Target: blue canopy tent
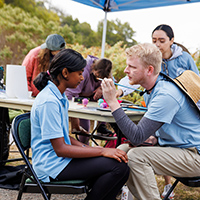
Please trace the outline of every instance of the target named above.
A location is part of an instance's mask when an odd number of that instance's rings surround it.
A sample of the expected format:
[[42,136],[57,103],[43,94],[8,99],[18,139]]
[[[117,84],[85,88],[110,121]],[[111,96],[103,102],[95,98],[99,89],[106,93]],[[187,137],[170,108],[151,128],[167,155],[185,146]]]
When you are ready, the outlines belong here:
[[104,24],[102,38],[102,48],[101,57],[104,57],[105,45],[106,38],[107,20],[107,13],[110,12],[115,12],[132,10],[148,8],[160,7],[165,6],[171,6],[175,5],[188,4],[200,2],[200,0],[72,0],[95,8],[102,9],[105,13]]

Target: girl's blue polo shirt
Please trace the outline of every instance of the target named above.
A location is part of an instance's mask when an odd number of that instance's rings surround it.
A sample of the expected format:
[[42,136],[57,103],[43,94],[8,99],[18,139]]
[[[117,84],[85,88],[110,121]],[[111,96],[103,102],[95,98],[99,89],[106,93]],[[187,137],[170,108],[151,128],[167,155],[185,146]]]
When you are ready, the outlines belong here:
[[50,139],[59,138],[64,137],[65,143],[71,145],[69,136],[68,113],[69,102],[65,95],[66,94],[61,94],[55,84],[49,81],[47,86],[38,94],[35,100],[31,110],[31,137],[32,159],[33,167],[38,177],[41,181],[48,182],[50,181],[49,177],[56,178],[59,173],[66,167],[71,160],[71,158],[58,157],[55,152],[51,144]]
[[[164,125],[157,131],[158,141],[161,146],[168,146],[184,148],[196,147],[200,154],[200,118],[199,113],[197,110],[183,92],[173,83],[168,81],[160,80],[155,87],[151,93],[152,94],[145,94],[144,98],[148,109],[144,116],[150,119],[155,121],[164,122]],[[162,80],[162,77],[157,78]]]

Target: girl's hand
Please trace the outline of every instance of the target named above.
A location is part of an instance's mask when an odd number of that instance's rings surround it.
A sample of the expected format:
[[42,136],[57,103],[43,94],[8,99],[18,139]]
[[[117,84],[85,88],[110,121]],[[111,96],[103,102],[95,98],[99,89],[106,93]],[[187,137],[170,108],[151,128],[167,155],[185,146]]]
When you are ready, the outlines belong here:
[[94,94],[93,99],[96,100],[97,100],[102,97],[102,90],[101,86],[97,88],[94,92]]
[[103,148],[102,151],[102,156],[106,157],[113,158],[120,162],[124,161],[126,164],[128,161],[128,157],[126,153],[126,152],[123,151],[119,149],[111,148]]
[[123,91],[120,89],[119,88],[116,92],[116,98],[118,98],[122,96],[123,95]]

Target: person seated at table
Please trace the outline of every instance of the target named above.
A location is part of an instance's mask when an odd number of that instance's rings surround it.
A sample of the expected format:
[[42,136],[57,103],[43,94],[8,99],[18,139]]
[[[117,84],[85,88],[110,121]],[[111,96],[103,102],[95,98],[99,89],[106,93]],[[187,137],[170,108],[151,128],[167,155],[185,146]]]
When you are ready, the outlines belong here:
[[[86,59],[87,63],[83,73],[84,80],[75,88],[67,88],[65,93],[69,100],[71,100],[73,96],[77,98],[80,97],[88,98],[90,102],[91,101],[96,101],[101,98],[102,98],[102,90],[100,85],[102,81],[97,79],[100,78],[111,77],[112,63],[110,60],[104,58],[100,59],[94,56],[90,55],[88,55]],[[71,126],[73,131],[81,131],[82,133],[86,133],[90,132],[90,120],[75,118],[71,118]],[[98,135],[99,134],[108,135],[112,134],[112,131],[106,128],[106,123],[101,123],[97,130]],[[90,137],[82,136],[80,134],[79,139],[80,141],[87,144]]]
[[[137,146],[143,142],[152,135],[157,133],[159,146],[143,147],[132,147],[127,144],[122,144],[119,148],[127,152],[129,161],[128,162],[130,169],[130,174],[127,185],[132,194],[138,199],[147,200],[145,199],[161,200],[155,177],[155,174],[182,177],[190,177],[199,176],[200,172],[200,125],[199,120],[200,116],[200,112],[196,104],[166,75],[161,73],[162,53],[154,44],[145,43],[133,46],[130,48],[126,49],[127,61],[126,59],[127,66],[124,71],[128,75],[130,84],[139,84],[146,89],[144,96],[145,102],[147,106],[147,111],[137,125],[129,119],[120,106],[115,96],[116,92],[115,85],[111,79],[103,79],[102,84],[103,96],[109,105],[112,113],[118,126],[126,137],[130,140],[131,145]],[[200,99],[199,93],[194,93],[195,97]],[[199,76],[191,71],[194,77]],[[196,88],[192,91],[198,90]]]
[[82,55],[76,51],[71,49],[63,49],[52,59],[48,72],[41,72],[34,81],[35,86],[40,92],[35,99],[31,111],[31,138],[32,160],[33,167],[39,179],[44,182],[49,182],[52,180],[56,180],[60,181],[67,180],[85,179],[94,181],[94,182],[90,191],[85,199],[88,200],[115,200],[118,193],[127,180],[129,175],[129,168],[127,164],[127,156],[125,152],[119,149],[109,149],[101,147],[91,147],[78,141],[69,135],[68,112],[69,102],[65,94],[66,88],[76,88],[84,78],[83,75],[83,69],[86,65],[86,62]]
[[32,96],[35,97],[39,92],[35,86],[34,86],[33,82],[35,78],[40,72],[47,71],[49,67],[49,65],[52,59],[60,50],[64,49],[66,44],[64,39],[61,35],[55,34],[50,34],[52,35],[48,35],[44,44],[33,49],[27,54],[22,63],[23,64],[21,65],[26,67],[26,71],[28,88],[29,91],[32,91]]

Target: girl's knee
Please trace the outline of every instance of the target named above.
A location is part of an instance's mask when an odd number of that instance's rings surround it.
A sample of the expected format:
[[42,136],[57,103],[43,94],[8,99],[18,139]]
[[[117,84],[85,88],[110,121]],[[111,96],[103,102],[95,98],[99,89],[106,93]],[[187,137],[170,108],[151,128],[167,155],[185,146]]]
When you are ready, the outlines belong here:
[[120,176],[125,175],[129,175],[129,169],[130,171],[128,164],[123,162],[121,162],[120,164],[119,162],[117,169],[116,168],[116,173],[120,175]]

